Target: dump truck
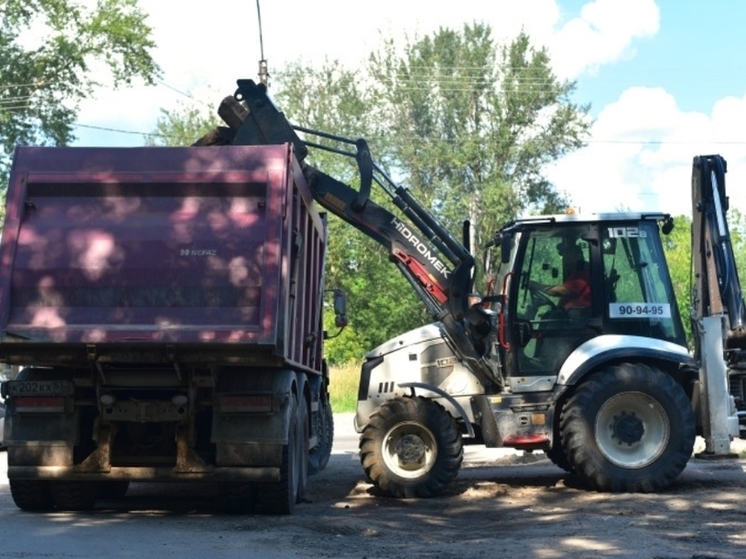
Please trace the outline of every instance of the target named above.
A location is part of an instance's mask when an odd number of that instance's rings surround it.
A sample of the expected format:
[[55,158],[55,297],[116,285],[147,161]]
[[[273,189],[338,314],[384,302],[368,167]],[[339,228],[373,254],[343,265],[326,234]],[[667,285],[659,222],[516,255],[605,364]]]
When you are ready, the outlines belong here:
[[[100,148],[17,147],[13,159],[0,252],[0,361],[21,369],[16,378],[1,386],[9,409],[5,429],[10,490],[16,505],[24,510],[82,510],[92,508],[99,498],[124,494],[131,481],[206,481],[218,483],[222,502],[231,510],[289,514],[306,489],[308,474],[324,469],[332,449],[333,419],[328,393],[329,373],[323,355],[324,266],[327,241],[326,215],[314,202],[291,144],[258,147]],[[344,324],[344,297],[337,292],[334,303],[339,325]]]

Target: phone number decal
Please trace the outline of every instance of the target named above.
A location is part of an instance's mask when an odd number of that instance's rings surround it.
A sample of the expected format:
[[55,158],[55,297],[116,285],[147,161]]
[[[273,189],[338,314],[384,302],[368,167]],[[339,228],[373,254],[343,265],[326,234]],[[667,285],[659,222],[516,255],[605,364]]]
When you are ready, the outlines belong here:
[[671,312],[670,304],[658,303],[611,303],[609,306],[609,317],[613,319],[616,318],[639,318],[643,317],[654,318],[671,318]]

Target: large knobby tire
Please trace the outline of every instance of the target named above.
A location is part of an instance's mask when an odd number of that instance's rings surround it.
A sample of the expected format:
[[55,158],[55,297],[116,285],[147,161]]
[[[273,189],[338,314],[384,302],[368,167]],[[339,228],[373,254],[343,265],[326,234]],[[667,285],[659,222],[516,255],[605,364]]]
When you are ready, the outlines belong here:
[[42,480],[24,480],[10,479],[9,482],[11,494],[14,502],[19,509],[26,511],[38,512],[52,510],[54,505],[50,488],[50,482]]
[[568,473],[572,473],[574,469],[572,465],[569,461],[563,448],[560,441],[556,440],[552,447],[548,449],[545,453],[552,463]]
[[327,466],[331,454],[334,435],[334,422],[332,409],[327,397],[324,394],[319,401],[319,409],[317,415],[317,445],[309,451],[308,474],[314,474],[320,472]]
[[299,413],[307,417],[299,408],[298,396],[294,392],[291,396],[288,426],[288,443],[282,448],[282,462],[280,468],[280,482],[257,483],[258,499],[263,512],[278,515],[292,513],[295,505],[303,496],[300,492],[302,471],[307,467],[307,437],[303,440],[308,431],[302,429]]
[[396,498],[429,497],[439,495],[456,476],[463,460],[463,445],[461,435],[454,420],[439,403],[420,397],[408,398],[394,398],[381,405],[370,417],[362,433],[360,442],[361,462],[367,478],[382,491]]
[[669,375],[654,367],[644,364],[625,363],[594,374],[580,386],[564,407],[561,422],[561,436],[566,455],[578,476],[595,490],[618,492],[650,492],[660,490],[672,483],[685,467],[692,453],[696,432],[695,421],[691,405],[682,389]]
[[569,473],[574,473],[574,468],[568,459],[564,448],[562,444],[560,428],[561,413],[566,403],[566,398],[562,397],[557,403],[554,415],[553,426],[553,435],[552,446],[544,452],[551,462],[563,470]]

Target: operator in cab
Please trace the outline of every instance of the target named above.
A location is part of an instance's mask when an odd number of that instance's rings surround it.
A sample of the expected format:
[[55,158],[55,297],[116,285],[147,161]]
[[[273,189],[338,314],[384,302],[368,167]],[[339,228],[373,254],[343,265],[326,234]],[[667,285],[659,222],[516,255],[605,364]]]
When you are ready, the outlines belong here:
[[592,303],[591,292],[591,281],[589,268],[583,256],[583,252],[580,246],[567,239],[565,239],[557,245],[558,252],[562,258],[564,269],[564,282],[554,285],[544,285],[533,282],[533,288],[540,290],[548,295],[559,298],[557,306],[565,311],[571,311],[579,309],[589,309]]

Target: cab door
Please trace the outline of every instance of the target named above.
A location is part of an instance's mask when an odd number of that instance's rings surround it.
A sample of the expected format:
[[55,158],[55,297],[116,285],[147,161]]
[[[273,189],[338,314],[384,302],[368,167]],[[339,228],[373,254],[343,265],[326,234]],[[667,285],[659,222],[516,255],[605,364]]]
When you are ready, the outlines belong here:
[[[600,333],[602,306],[598,303],[601,287],[597,228],[589,225],[529,230],[521,233],[517,256],[513,266],[508,296],[508,342],[504,345],[505,359],[515,390],[525,385],[526,390],[537,383],[530,378],[517,387],[515,379],[525,377],[554,376],[572,351],[585,341]],[[587,286],[583,288],[579,278],[585,278]],[[571,295],[577,295],[573,301]]]

